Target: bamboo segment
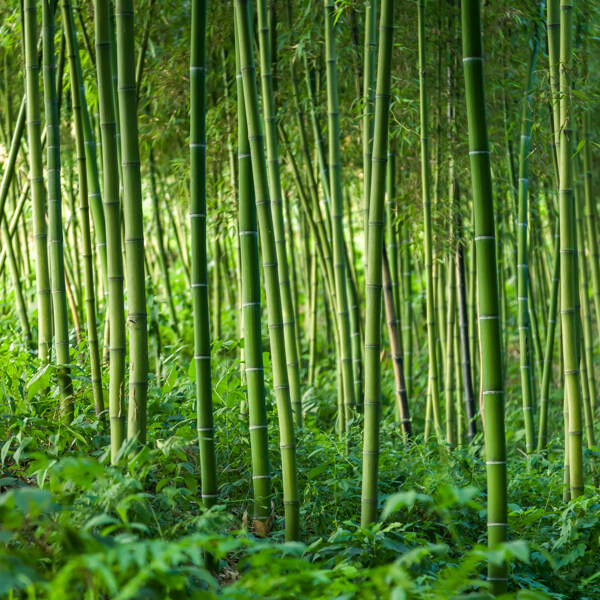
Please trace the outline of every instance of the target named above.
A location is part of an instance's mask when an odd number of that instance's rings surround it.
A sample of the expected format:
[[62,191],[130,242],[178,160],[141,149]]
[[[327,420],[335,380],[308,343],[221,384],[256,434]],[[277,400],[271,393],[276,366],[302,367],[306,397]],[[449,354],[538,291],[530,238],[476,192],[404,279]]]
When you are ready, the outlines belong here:
[[137,94],[135,78],[134,39],[134,0],[116,0],[116,40],[120,136],[123,194],[124,244],[126,259],[126,281],[128,308],[127,321],[130,345],[129,374],[128,439],[134,439],[145,445],[148,377],[148,332],[145,290],[144,239],[139,148],[137,120]]
[[[70,351],[63,251],[63,240],[60,151],[59,119],[55,78],[56,74],[54,40],[55,29],[54,24],[54,8],[49,0],[42,1],[43,42],[43,70],[47,142],[48,206],[49,255],[56,354],[57,374],[61,397],[61,416],[65,422],[70,423],[74,418],[73,389],[68,366],[70,362]],[[97,407],[97,415],[101,409],[102,404]]]
[[435,292],[433,270],[433,254],[431,212],[430,172],[429,159],[428,118],[427,92],[425,62],[425,0],[421,0],[418,5],[418,31],[419,63],[420,101],[421,148],[421,161],[424,225],[424,248],[425,262],[427,333],[429,360],[429,387],[431,394],[433,420],[436,436],[441,440],[443,436],[441,426],[439,391],[435,307]]
[[192,4],[191,27],[190,86],[190,212],[192,247],[191,289],[194,320],[194,358],[196,370],[197,426],[201,466],[201,477],[202,499],[205,507],[209,508],[218,502],[217,472],[215,450],[211,374],[211,359],[207,259],[206,218],[206,20],[207,0],[194,0]]
[[21,105],[10,144],[9,153],[7,159],[4,164],[4,168],[2,178],[0,185],[0,221],[5,220],[5,207],[15,169],[15,165],[20,146],[23,133],[25,129],[27,112],[29,110],[29,105],[26,101],[26,97],[24,95]]
[[559,188],[560,254],[560,300],[565,382],[565,394],[568,406],[568,428],[567,432],[570,475],[570,490],[572,499],[584,493],[584,484],[582,440],[582,427],[578,354],[578,325],[579,315],[576,308],[578,297],[578,286],[573,178],[573,117],[571,113],[571,78],[570,67],[572,60],[572,34],[573,6],[570,0],[561,0],[560,9],[560,109]]
[[413,320],[412,301],[413,303],[410,242],[408,239],[408,223],[403,219],[400,228],[401,234],[400,238],[401,242],[400,260],[401,264],[403,288],[403,317],[402,321],[404,364],[405,368],[407,395],[412,398],[413,384],[413,338],[412,334]]
[[178,335],[178,320],[173,297],[170,277],[168,268],[167,257],[164,244],[164,234],[161,216],[160,206],[156,183],[156,167],[153,152],[151,148],[149,157],[150,167],[150,187],[154,219],[156,228],[156,239],[158,250],[158,260],[162,281],[164,288],[171,321],[171,326],[176,335]]
[[377,0],[367,0],[365,4],[364,51],[363,78],[363,106],[362,129],[363,163],[363,199],[364,243],[364,254],[367,258],[368,248],[368,234],[369,204],[371,181],[372,149],[374,128],[375,84],[376,49],[376,34]]
[[33,218],[33,234],[35,242],[36,287],[38,311],[38,357],[44,361],[49,360],[52,340],[52,315],[48,256],[45,193],[43,179],[41,131],[41,120],[39,104],[39,71],[37,45],[37,0],[28,0],[22,4],[24,29],[23,28],[26,70],[27,122],[28,142],[30,158],[30,182],[32,194]]
[[62,11],[69,62],[74,123],[79,186],[79,207],[81,223],[82,243],[82,255],[84,268],[85,298],[92,385],[96,414],[100,414],[104,409],[104,402],[101,379],[100,355],[98,345],[98,338],[96,316],[96,305],[92,248],[86,167],[85,144],[82,113],[79,74],[75,57],[78,52],[78,47],[71,4],[69,0],[62,0]]
[[121,204],[119,196],[119,178],[117,130],[115,110],[112,91],[112,77],[110,28],[110,0],[95,0],[95,36],[99,107],[102,150],[103,180],[103,201],[107,235],[106,239],[108,293],[109,349],[109,409],[111,444],[111,460],[114,464],[126,436],[124,385],[126,352],[126,336],[124,302],[124,283],[121,238]]
[[2,243],[5,249],[16,302],[16,306],[20,321],[24,337],[29,345],[31,341],[31,333],[23,291],[21,284],[19,271],[12,243],[10,234],[6,220],[2,220],[0,227],[0,232]]
[[467,307],[464,256],[464,242],[462,238],[462,221],[459,214],[457,218],[457,251],[456,255],[457,283],[458,325],[460,340],[460,354],[462,369],[462,383],[464,395],[465,414],[467,422],[467,433],[469,441],[473,440],[477,432],[476,417],[476,412],[473,388],[471,365],[471,359],[469,339],[469,325]]
[[[242,78],[240,71],[239,40],[236,17],[235,22],[236,45],[238,128],[239,202],[239,226],[240,262],[242,277],[242,319],[244,346],[244,374],[246,378],[251,454],[254,501],[252,515],[255,529],[266,531],[269,513],[268,506],[271,493],[271,481],[268,445],[268,428],[266,412],[261,329],[260,282],[257,221],[252,178],[252,169],[248,136]],[[244,10],[236,6],[234,11]]]
[[403,361],[401,337],[398,330],[398,321],[396,317],[393,294],[392,280],[389,260],[384,249],[382,268],[383,269],[382,276],[384,303],[390,343],[390,350],[392,355],[399,419],[403,433],[406,438],[412,437],[412,429],[408,399],[406,388]]
[[274,385],[278,409],[282,465],[286,536],[287,540],[297,540],[299,536],[299,504],[297,484],[295,435],[286,361],[286,348],[284,343],[282,309],[280,293],[277,256],[270,202],[270,192],[267,180],[267,168],[260,117],[251,34],[251,26],[248,0],[235,0],[236,10],[236,20],[239,42],[239,53],[244,102],[248,131],[257,213],[261,235],[263,266],[265,278]]
[[[479,0],[463,0],[461,6],[463,58],[468,124],[477,265],[478,310],[481,353],[481,386],[483,397],[485,421],[485,438],[488,496],[488,546],[492,550],[507,539],[507,486],[506,447],[504,417],[504,385],[502,363],[502,346],[499,307],[498,283],[496,275],[496,245],[490,157],[487,127],[484,85],[480,5]],[[500,595],[507,590],[507,567],[506,563],[496,564],[490,561],[488,565],[488,577],[493,595]]]
[[582,373],[581,382],[587,447],[592,448],[595,444],[593,409],[596,404],[596,390],[595,379],[593,375],[594,366],[593,353],[593,337],[589,290],[589,283],[585,253],[583,222],[583,177],[576,177],[575,207],[578,253],[578,265],[580,277],[580,295],[582,307],[582,318],[581,357],[580,361]]
[[593,191],[592,162],[590,128],[590,116],[589,111],[585,111],[583,118],[583,137],[584,141],[583,154],[583,166],[585,209],[584,209],[587,233],[587,239],[589,250],[589,258],[593,290],[594,304],[596,318],[596,322],[600,324],[600,258],[597,235],[598,231],[597,220],[597,211]]
[[381,312],[386,170],[388,146],[389,112],[391,93],[391,80],[394,22],[394,0],[383,0],[381,7],[380,26],[380,45],[378,55],[374,134],[369,214],[368,256],[366,282],[365,357],[364,429],[361,510],[361,524],[364,528],[376,520],[378,507],[379,424],[380,417],[381,379],[380,351],[381,341]]
[[[259,43],[261,61],[261,77],[268,166],[269,186],[272,199],[271,208],[274,230],[283,321],[283,329],[289,386],[289,393],[294,413],[295,427],[302,428],[302,404],[299,374],[299,360],[297,348],[295,317],[287,258],[285,231],[283,213],[283,199],[279,163],[279,154],[276,123],[277,115],[273,90],[273,79],[270,46],[268,38],[270,32],[266,0],[258,0],[258,11]],[[293,244],[291,238],[288,243]]]
[[535,448],[535,437],[533,412],[532,364],[529,358],[530,321],[529,317],[528,290],[529,269],[527,240],[529,211],[528,206],[528,183],[530,140],[532,121],[531,112],[532,90],[534,82],[535,67],[537,54],[537,35],[534,35],[534,46],[531,53],[525,87],[525,100],[523,106],[519,158],[518,203],[517,236],[518,248],[517,271],[518,321],[520,349],[520,366],[523,413],[525,426],[527,454],[533,452]]
[[552,375],[552,360],[556,327],[557,310],[559,293],[560,271],[560,246],[558,230],[558,222],[554,239],[554,247],[552,283],[546,342],[543,361],[543,368],[540,397],[540,415],[537,448],[535,449],[539,452],[545,449],[547,443],[549,391]]
[[348,300],[346,290],[346,272],[347,268],[344,242],[341,177],[340,135],[337,74],[336,39],[334,20],[335,7],[332,0],[324,0],[325,16],[325,39],[327,70],[327,83],[329,142],[329,186],[331,198],[333,265],[339,340],[338,349],[343,390],[344,416],[346,423],[350,420],[355,406],[349,316],[348,311]]

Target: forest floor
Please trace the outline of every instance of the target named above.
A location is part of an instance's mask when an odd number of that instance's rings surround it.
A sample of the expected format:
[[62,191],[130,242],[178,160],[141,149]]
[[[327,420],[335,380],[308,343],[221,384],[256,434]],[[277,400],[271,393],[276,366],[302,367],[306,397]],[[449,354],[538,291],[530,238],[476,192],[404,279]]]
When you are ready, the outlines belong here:
[[[140,449],[125,447],[118,467],[109,465],[109,439],[106,425],[95,418],[90,402],[90,380],[84,366],[73,369],[78,408],[73,425],[59,424],[52,369],[39,369],[27,352],[6,341],[0,343],[3,406],[0,460],[0,598],[123,599],[152,598],[373,598],[408,599],[487,598],[484,573],[486,560],[510,560],[509,598],[599,600],[600,594],[599,536],[600,532],[600,496],[590,477],[585,496],[567,505],[563,500],[562,440],[553,439],[546,454],[523,454],[523,430],[517,395],[508,390],[507,433],[509,464],[509,543],[493,553],[486,549],[486,483],[481,434],[469,446],[453,449],[417,438],[407,445],[400,434],[392,401],[383,408],[380,467],[380,522],[368,529],[360,528],[361,415],[352,422],[348,445],[335,434],[335,369],[322,360],[318,386],[305,391],[305,426],[297,435],[299,488],[301,492],[301,542],[284,542],[276,408],[270,394],[268,403],[274,500],[274,528],[267,538],[254,537],[245,526],[252,493],[248,427],[238,408],[244,397],[234,343],[216,344],[214,367],[214,393],[220,504],[207,513],[201,503],[193,378],[177,350],[163,362],[163,377],[150,379],[148,445]],[[417,395],[411,403],[415,431],[423,431],[424,400]],[[385,377],[384,396],[392,398],[393,382]],[[557,389],[552,418],[561,421]],[[599,451],[586,451],[587,474],[593,458]],[[205,553],[213,556],[213,564],[207,570]]]

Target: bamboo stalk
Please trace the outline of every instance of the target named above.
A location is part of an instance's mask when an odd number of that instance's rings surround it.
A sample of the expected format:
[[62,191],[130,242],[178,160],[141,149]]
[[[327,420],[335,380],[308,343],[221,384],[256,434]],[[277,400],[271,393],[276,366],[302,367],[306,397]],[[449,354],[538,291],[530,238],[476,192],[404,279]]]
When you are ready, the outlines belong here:
[[[463,62],[468,123],[476,250],[479,329],[481,350],[481,388],[483,397],[485,421],[485,442],[488,492],[488,547],[493,550],[507,539],[507,478],[504,415],[504,384],[502,364],[502,349],[496,255],[496,245],[490,157],[487,127],[484,85],[480,5],[479,0],[463,0],[461,6]],[[488,561],[488,578],[491,594],[498,595],[505,593],[507,585],[507,564]]]
[[369,214],[368,256],[366,282],[365,350],[364,423],[363,458],[361,508],[361,524],[364,528],[376,520],[378,507],[379,424],[380,417],[381,379],[380,351],[381,339],[381,312],[386,168],[388,147],[389,111],[391,95],[391,81],[394,22],[394,0],[383,0],[381,7],[380,26],[380,45],[378,54],[374,133]]

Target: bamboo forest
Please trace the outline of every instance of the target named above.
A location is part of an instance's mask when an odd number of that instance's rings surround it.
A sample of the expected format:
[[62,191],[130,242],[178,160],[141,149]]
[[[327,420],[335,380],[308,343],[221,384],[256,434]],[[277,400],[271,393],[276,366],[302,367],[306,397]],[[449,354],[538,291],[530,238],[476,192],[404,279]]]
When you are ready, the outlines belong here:
[[338,599],[343,600],[600,600],[600,398],[600,184],[600,3],[568,0],[243,0],[0,0],[0,600]]

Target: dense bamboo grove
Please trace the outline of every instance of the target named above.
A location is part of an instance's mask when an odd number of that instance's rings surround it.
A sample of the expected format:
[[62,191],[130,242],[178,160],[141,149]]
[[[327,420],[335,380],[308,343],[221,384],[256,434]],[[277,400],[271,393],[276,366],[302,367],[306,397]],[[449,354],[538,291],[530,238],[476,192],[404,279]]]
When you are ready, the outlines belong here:
[[0,524],[0,596],[10,598],[461,598],[600,598],[597,383],[600,329],[600,258],[598,247],[599,6],[566,0],[498,5],[472,0],[335,2],[92,0],[10,0],[0,7],[0,366]]

